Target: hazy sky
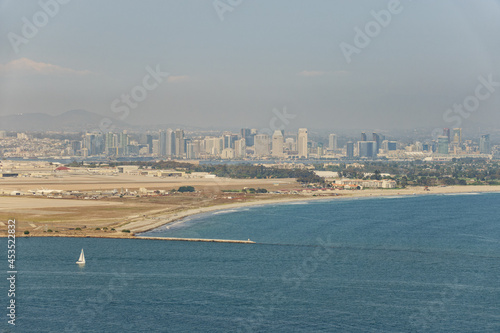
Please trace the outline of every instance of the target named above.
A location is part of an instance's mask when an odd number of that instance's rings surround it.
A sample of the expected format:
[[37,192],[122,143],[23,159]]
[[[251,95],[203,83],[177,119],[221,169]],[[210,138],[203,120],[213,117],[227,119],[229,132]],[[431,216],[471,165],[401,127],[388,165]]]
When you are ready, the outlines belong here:
[[[500,0],[456,1],[441,0],[399,1],[258,0],[106,1],[75,0],[55,6],[56,0],[41,0],[47,4],[45,11],[37,1],[0,0],[0,115],[35,112],[58,114],[71,109],[84,109],[107,116],[118,115],[131,124],[176,123],[204,126],[267,127],[274,116],[272,110],[286,107],[291,127],[336,128],[454,127],[458,125],[465,127],[480,123],[500,127]],[[454,105],[468,103],[469,112],[445,111]],[[128,102],[121,101],[122,95],[132,95]]]

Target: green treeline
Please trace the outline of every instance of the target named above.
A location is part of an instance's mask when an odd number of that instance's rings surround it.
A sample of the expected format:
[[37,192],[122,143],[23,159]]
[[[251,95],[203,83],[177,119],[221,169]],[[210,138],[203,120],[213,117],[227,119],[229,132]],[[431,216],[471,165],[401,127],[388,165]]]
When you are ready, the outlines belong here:
[[227,164],[207,165],[196,165],[188,163],[172,161],[161,161],[157,162],[124,162],[110,163],[111,168],[121,165],[138,165],[143,168],[147,167],[154,169],[170,169],[181,170],[187,172],[208,172],[214,174],[218,177],[223,177],[245,179],[258,179],[281,178],[296,178],[298,182],[311,183],[324,182],[323,178],[316,175],[313,171],[305,169],[284,169],[272,167],[265,167],[262,165],[238,164],[231,165]]

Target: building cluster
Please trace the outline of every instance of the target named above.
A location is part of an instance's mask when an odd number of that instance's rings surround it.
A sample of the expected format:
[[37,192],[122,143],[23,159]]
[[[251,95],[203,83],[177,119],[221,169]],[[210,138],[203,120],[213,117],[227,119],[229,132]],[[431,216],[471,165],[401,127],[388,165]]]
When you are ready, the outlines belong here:
[[462,128],[454,128],[452,132],[449,128],[444,128],[442,135],[438,137],[437,144],[437,150],[438,154],[446,155],[450,154],[454,154],[456,155],[465,153],[469,153],[492,154],[492,149],[489,134],[481,135],[479,143],[479,148],[475,145],[469,140],[464,141],[462,137]]
[[181,129],[169,129],[143,134],[130,134],[125,131],[117,133],[85,133],[80,140],[36,139],[25,133],[16,133],[16,136],[7,136],[5,131],[0,131],[0,157],[7,158],[17,157],[28,158],[47,157],[60,158],[92,158],[145,157],[165,159],[259,159],[291,160],[306,159],[373,159],[377,158],[398,159],[418,158],[445,159],[455,157],[498,157],[500,153],[499,147],[492,147],[489,134],[481,135],[479,142],[462,139],[462,128],[456,128],[452,130],[445,128],[437,139],[424,142],[418,141],[405,145],[398,141],[386,139],[384,135],[377,133],[361,133],[360,140],[351,140],[340,146],[337,134],[330,134],[326,143],[311,140],[305,127],[294,133],[286,133],[282,130],[276,130],[272,133],[259,133],[257,129],[242,128],[240,133],[224,132],[219,135],[201,135],[194,133],[186,133]]

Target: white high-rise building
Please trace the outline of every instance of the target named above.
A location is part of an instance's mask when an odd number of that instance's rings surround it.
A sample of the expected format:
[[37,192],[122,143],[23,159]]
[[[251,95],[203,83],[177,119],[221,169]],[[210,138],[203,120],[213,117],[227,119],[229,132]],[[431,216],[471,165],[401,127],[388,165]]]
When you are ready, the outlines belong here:
[[329,149],[332,150],[336,150],[338,149],[337,142],[337,135],[335,134],[330,134],[329,137]]
[[184,131],[180,129],[177,129],[175,132],[175,155],[179,157],[184,157],[185,151],[185,146]]
[[308,138],[307,129],[305,128],[300,128],[298,132],[298,144],[297,142],[298,150],[298,155],[300,159],[302,157],[307,158],[308,156],[308,146],[307,148]]
[[269,155],[270,151],[269,150],[269,136],[266,134],[257,134],[254,139],[254,141],[255,155],[260,156],[264,156]]
[[296,151],[296,146],[294,138],[287,138],[285,141],[285,149],[287,149],[289,151]]
[[167,154],[167,135],[165,130],[160,130],[159,133],[159,140],[158,138],[159,144],[158,155],[161,156],[166,156]]
[[275,130],[272,137],[272,156],[277,157],[283,157],[284,155],[284,139],[282,131],[278,130]]
[[168,157],[169,156],[175,155],[175,133],[172,129],[168,128],[166,131],[166,135],[164,144],[165,144],[165,153]]
[[155,156],[159,156],[160,154],[160,147],[159,140],[153,139],[152,142],[152,152]]
[[198,159],[200,156],[201,148],[202,144],[202,140],[196,139],[186,144],[186,157],[189,159]]
[[219,137],[206,137],[204,140],[205,152],[212,155],[218,155],[222,152],[223,148],[223,139]]
[[234,156],[235,152],[234,149],[230,148],[226,148],[222,150],[221,157],[223,159],[232,159],[236,156]]
[[235,141],[235,158],[244,158],[246,155],[246,142],[245,138],[241,138],[241,139]]

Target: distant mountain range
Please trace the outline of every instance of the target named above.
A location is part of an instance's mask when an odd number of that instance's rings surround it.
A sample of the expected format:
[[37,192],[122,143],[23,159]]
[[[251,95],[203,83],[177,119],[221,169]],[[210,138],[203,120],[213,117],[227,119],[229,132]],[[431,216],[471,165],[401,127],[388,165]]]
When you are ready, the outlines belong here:
[[[55,116],[43,113],[26,113],[14,115],[0,116],[0,130],[21,132],[62,131],[74,132],[99,131],[101,122],[105,119],[111,120],[114,131],[126,130],[143,131],[153,131],[170,128],[174,129],[179,128],[190,131],[207,130],[201,128],[179,124],[164,124],[142,125],[132,125],[118,119],[79,109],[80,110],[71,110]],[[108,130],[111,125],[103,128],[104,133]]]
[[[0,117],[0,129],[10,131],[88,131],[98,129],[101,122],[105,117],[95,113],[84,110],[71,110],[55,116],[42,113],[28,113],[4,116]],[[112,124],[118,129],[131,129],[132,126],[118,119],[108,118],[112,120]]]

